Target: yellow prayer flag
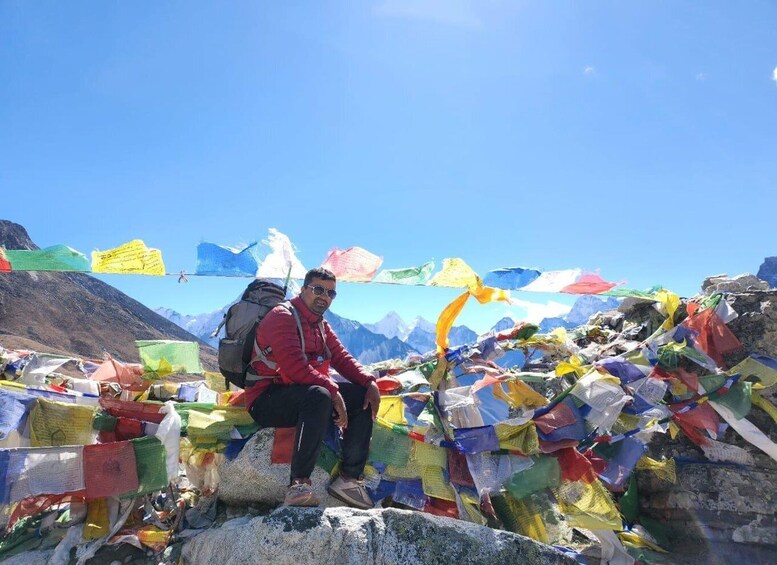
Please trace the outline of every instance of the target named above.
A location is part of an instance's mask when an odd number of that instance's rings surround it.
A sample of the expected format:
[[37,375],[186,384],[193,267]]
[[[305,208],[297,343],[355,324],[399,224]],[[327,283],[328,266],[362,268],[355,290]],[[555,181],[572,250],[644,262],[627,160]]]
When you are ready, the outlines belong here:
[[559,327],[550,332],[548,335],[554,338],[559,343],[563,345],[567,342],[568,336],[566,329],[563,327]]
[[473,296],[482,304],[498,300],[509,302],[510,298],[509,292],[501,289],[483,286],[482,282],[476,274],[474,278],[470,283],[467,292],[462,294],[449,304],[443,311],[438,318],[436,328],[436,342],[439,353],[448,348],[449,344],[448,335],[452,327],[455,320],[459,315],[470,296]]
[[540,449],[538,436],[535,425],[532,420],[524,424],[516,426],[505,424],[497,424],[495,428],[500,448],[519,452],[525,455],[539,453]]
[[665,310],[668,317],[666,321],[661,325],[664,330],[669,330],[674,326],[673,319],[674,315],[680,304],[680,299],[678,295],[667,290],[662,289],[656,293],[656,298]]
[[30,432],[30,446],[37,447],[72,445],[88,445],[94,443],[95,437],[95,432],[92,427],[93,418],[97,409],[93,406],[79,405],[47,400],[39,398],[32,409],[29,416]]
[[625,531],[617,533],[618,538],[625,544],[640,548],[646,548],[651,549],[660,553],[667,553],[669,552],[656,544],[646,539],[639,536],[633,532],[627,532]]
[[166,273],[160,250],[148,248],[142,240],[136,239],[115,248],[103,252],[97,251],[92,252],[92,271],[96,273],[138,274],[162,276]]
[[648,470],[652,472],[662,480],[673,483],[677,483],[676,468],[676,464],[673,458],[662,461],[655,460],[647,456],[643,456],[637,463],[636,468],[638,470]]
[[433,276],[427,284],[433,286],[460,288],[465,288],[475,283],[478,277],[475,271],[460,258],[445,258],[443,262],[442,270]]
[[761,393],[754,391],[752,394],[751,400],[752,404],[760,408],[768,414],[772,418],[775,423],[777,423],[777,407],[768,400],[761,395]]
[[436,466],[428,466],[423,468],[422,477],[422,483],[424,494],[431,497],[449,501],[455,501],[456,499],[454,490],[445,479],[441,468]]
[[520,499],[516,499],[510,496],[508,503],[519,530],[517,533],[524,535],[545,544],[551,543],[541,515],[536,506],[532,501],[531,497],[527,497]]
[[422,466],[436,466],[442,468],[447,468],[447,452],[445,448],[419,441],[414,441],[412,446],[411,457],[411,461],[416,462]]
[[95,540],[107,535],[110,530],[110,525],[108,513],[108,503],[107,498],[101,498],[92,500],[87,503],[87,514],[82,533],[82,538],[84,541]]
[[387,421],[396,424],[404,425],[408,423],[404,415],[404,404],[401,396],[382,396],[380,400],[380,405],[378,413],[378,417],[382,418]]
[[[515,379],[500,383],[494,384],[493,389],[494,396],[499,399],[507,402],[511,407],[528,408],[536,408],[548,404],[548,400],[524,382],[520,380]],[[504,391],[503,386],[507,387],[507,392]]]
[[469,494],[463,491],[459,493],[460,498],[468,519],[471,522],[486,526],[487,522],[480,510],[480,500],[476,497]]
[[439,352],[447,349],[449,345],[448,334],[455,320],[462,310],[470,296],[470,292],[465,292],[458,297],[445,308],[438,318],[436,326],[436,342]]
[[737,373],[741,374],[743,379],[754,376],[759,380],[753,387],[769,388],[777,383],[777,371],[751,357],[748,357],[729,370],[727,374],[732,375]]
[[388,465],[385,470],[384,475],[391,479],[417,479],[422,477],[424,467],[413,461],[409,461],[406,466],[402,467],[394,465]]
[[[587,369],[582,365],[582,361],[580,357],[576,355],[570,357],[569,361],[563,361],[558,363],[555,370],[555,374],[560,377],[571,372],[575,373],[578,378],[583,376]],[[619,380],[617,384],[621,384]]]
[[600,481],[594,481],[590,484],[580,480],[578,481],[564,481],[555,491],[561,513],[565,516],[570,526],[594,530],[602,529],[609,530],[618,530],[623,526],[620,514],[611,497]]

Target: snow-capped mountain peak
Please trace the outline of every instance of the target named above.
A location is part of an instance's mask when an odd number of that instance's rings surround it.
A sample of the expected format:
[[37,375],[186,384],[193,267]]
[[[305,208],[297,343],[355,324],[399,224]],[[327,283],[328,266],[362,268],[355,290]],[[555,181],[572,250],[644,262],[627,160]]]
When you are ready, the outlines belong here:
[[403,338],[401,337],[407,333],[407,326],[397,312],[391,311],[379,321],[373,324],[364,324],[362,325],[374,333],[381,334],[389,338],[398,337]]

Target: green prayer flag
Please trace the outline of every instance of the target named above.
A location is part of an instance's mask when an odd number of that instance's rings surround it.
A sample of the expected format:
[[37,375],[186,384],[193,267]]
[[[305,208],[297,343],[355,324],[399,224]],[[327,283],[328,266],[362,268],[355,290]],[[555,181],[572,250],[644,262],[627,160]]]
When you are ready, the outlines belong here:
[[10,264],[13,271],[66,271],[91,272],[91,264],[84,254],[64,245],[55,245],[44,249],[30,250],[5,250],[6,257]]
[[561,470],[558,461],[555,457],[547,456],[532,457],[534,464],[530,467],[513,475],[506,487],[510,494],[517,499],[521,499],[535,492],[549,487],[552,488],[558,486],[561,480]]
[[435,369],[437,364],[437,360],[433,360],[418,366],[418,369],[428,381]]
[[203,374],[203,370],[199,358],[199,344],[195,342],[167,340],[136,340],[135,344],[145,371],[161,376],[173,373]]
[[406,466],[409,460],[412,440],[406,435],[395,432],[380,425],[374,425],[373,430],[368,460],[401,467]]
[[633,473],[629,480],[628,488],[620,499],[619,504],[621,512],[627,524],[631,525],[636,521],[638,514],[638,491],[636,477]]
[[339,462],[339,459],[334,451],[326,445],[322,444],[316,464],[331,475]]
[[434,262],[430,261],[418,267],[388,270],[383,270],[374,278],[372,282],[377,282],[395,284],[418,285],[424,285],[431,278],[431,274],[434,269]]
[[166,468],[166,451],[158,438],[149,436],[130,440],[134,451],[139,486],[136,491],[124,496],[131,497],[140,494],[146,494],[165,489],[169,483]]
[[742,419],[750,412],[751,408],[752,383],[739,380],[724,394],[717,399],[716,402],[730,409],[736,415],[737,419]]
[[116,426],[117,422],[117,418],[111,415],[101,411],[96,413],[92,421],[92,426],[93,430],[110,432],[114,430]]

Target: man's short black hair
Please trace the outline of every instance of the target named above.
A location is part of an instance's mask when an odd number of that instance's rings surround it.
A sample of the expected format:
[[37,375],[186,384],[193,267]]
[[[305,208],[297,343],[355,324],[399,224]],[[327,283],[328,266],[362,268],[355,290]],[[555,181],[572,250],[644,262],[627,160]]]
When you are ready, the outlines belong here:
[[322,267],[318,267],[310,270],[306,273],[303,284],[306,286],[310,284],[314,278],[323,280],[327,280],[336,281],[336,276],[329,270]]

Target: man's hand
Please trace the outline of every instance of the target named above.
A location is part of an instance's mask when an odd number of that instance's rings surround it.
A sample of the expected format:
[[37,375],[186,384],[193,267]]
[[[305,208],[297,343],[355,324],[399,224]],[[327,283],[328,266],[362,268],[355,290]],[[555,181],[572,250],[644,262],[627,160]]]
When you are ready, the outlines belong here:
[[367,388],[362,409],[366,409],[369,405],[371,408],[373,422],[377,417],[381,399],[379,390],[377,385],[373,380]]
[[332,398],[332,402],[335,413],[334,421],[337,427],[344,431],[347,427],[348,423],[347,410],[342,396],[339,391]]

